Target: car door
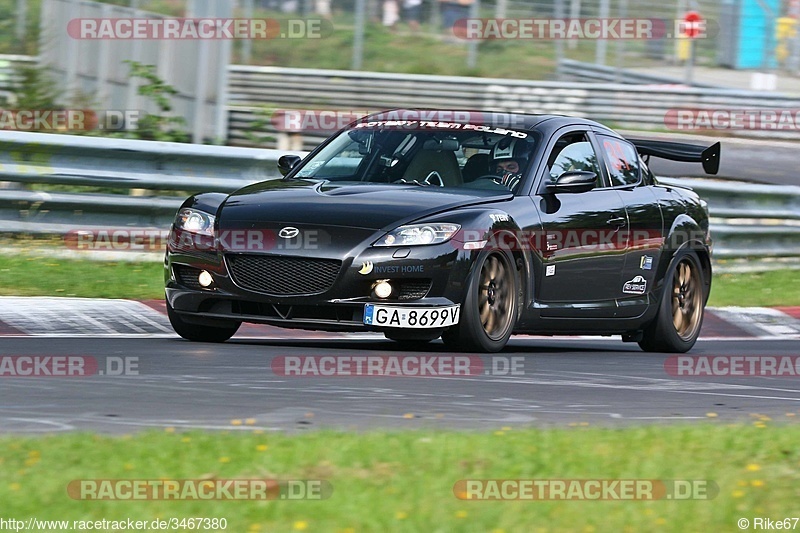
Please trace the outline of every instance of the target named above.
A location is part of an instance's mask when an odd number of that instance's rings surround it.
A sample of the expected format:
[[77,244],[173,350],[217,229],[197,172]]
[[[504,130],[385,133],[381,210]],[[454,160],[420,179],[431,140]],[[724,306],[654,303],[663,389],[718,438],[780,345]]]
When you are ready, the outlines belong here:
[[630,143],[617,137],[598,133],[597,138],[601,154],[611,187],[617,191],[624,205],[629,224],[629,231],[624,254],[625,260],[622,269],[622,282],[618,287],[619,310],[618,315],[622,317],[631,317],[640,315],[646,308],[647,294],[652,291],[663,242],[663,221],[657,198],[652,189],[652,181],[648,170],[643,165],[634,146]]
[[[628,226],[624,205],[617,191],[607,186],[606,177],[601,166],[593,133],[585,127],[574,126],[559,130],[551,139],[534,198],[538,204],[544,233],[539,241],[542,264],[538,287],[538,299],[542,307],[541,316],[578,317],[614,317],[620,287],[620,274],[624,265],[624,236]],[[554,194],[546,187],[566,171],[578,170],[595,172],[597,176],[595,188],[587,192]]]

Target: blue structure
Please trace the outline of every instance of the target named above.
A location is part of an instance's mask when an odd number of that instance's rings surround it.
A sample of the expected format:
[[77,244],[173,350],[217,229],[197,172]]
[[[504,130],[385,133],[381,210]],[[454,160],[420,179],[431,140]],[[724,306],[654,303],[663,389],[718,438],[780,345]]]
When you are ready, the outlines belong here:
[[776,66],[775,58],[776,36],[776,21],[781,15],[781,0],[723,0],[720,7],[720,33],[718,42],[719,48],[718,58],[720,65],[736,69],[747,69],[772,68]]

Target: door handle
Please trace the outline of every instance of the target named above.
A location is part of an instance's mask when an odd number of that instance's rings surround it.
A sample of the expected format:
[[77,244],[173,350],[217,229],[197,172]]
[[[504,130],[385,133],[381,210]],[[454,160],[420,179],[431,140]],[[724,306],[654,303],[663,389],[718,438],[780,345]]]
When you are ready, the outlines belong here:
[[607,221],[607,224],[610,225],[620,228],[626,225],[627,221],[627,219],[623,217],[615,217],[617,218],[612,218]]

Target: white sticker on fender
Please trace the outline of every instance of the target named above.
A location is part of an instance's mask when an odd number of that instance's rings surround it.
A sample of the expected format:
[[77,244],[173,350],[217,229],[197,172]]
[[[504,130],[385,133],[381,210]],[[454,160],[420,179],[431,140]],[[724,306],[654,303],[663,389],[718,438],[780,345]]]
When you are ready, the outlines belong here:
[[645,293],[646,291],[647,282],[645,278],[641,276],[635,276],[632,280],[625,282],[622,292],[628,294],[634,294],[641,295]]

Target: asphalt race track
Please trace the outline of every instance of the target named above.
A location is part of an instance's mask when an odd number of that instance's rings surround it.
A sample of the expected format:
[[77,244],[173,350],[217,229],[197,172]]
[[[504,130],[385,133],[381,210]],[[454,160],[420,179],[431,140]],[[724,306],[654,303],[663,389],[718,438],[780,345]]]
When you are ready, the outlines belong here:
[[[666,355],[643,354],[636,346],[612,339],[552,339],[528,337],[515,338],[500,356],[507,362],[516,357],[525,370],[521,375],[476,375],[452,377],[287,377],[274,374],[271,365],[277,356],[301,356],[404,355],[393,342],[362,336],[352,339],[333,336],[325,339],[283,340],[235,339],[223,345],[190,343],[174,337],[110,338],[71,338],[5,337],[0,343],[4,355],[92,355],[103,369],[107,358],[135,357],[139,375],[71,377],[3,377],[0,389],[0,432],[34,433],[85,430],[119,433],[162,427],[244,430],[304,430],[325,427],[344,429],[387,428],[491,428],[502,426],[647,423],[707,419],[709,413],[716,413],[719,420],[747,420],[756,413],[781,418],[800,409],[800,377],[672,377],[665,369]],[[728,355],[797,355],[797,340],[700,340],[691,356]],[[424,351],[407,355],[445,355],[443,344],[434,342]],[[491,368],[493,356],[480,356],[486,368]]]

